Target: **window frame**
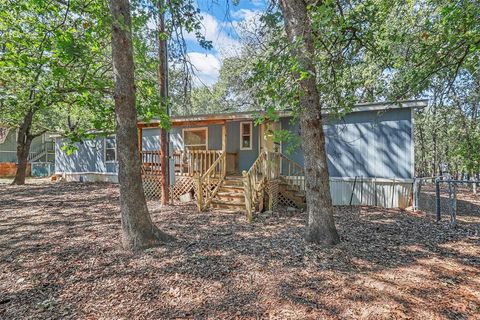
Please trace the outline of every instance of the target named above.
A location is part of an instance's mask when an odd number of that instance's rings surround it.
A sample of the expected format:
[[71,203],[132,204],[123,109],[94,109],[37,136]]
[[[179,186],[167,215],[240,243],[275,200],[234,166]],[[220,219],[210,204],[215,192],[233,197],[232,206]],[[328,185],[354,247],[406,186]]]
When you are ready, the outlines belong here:
[[[118,162],[117,145],[116,135],[111,135],[113,136],[109,136],[104,139],[104,155],[105,163],[116,163]],[[114,160],[107,160],[107,149],[112,150],[112,149],[114,150],[115,158]],[[115,145],[114,148],[107,148],[107,139],[112,139],[113,137]]]
[[201,130],[205,131],[205,144],[189,145],[194,147],[205,146],[205,150],[209,150],[208,145],[208,127],[192,127],[190,128],[183,128],[182,131],[183,149],[186,150],[187,150],[187,145],[185,139],[185,132],[197,131],[201,131]]
[[[252,150],[253,148],[253,122],[251,121],[243,121],[241,122],[240,123],[240,150]],[[248,135],[244,134],[243,127],[244,124],[249,124],[250,128],[249,137],[249,147],[243,147],[243,137]]]

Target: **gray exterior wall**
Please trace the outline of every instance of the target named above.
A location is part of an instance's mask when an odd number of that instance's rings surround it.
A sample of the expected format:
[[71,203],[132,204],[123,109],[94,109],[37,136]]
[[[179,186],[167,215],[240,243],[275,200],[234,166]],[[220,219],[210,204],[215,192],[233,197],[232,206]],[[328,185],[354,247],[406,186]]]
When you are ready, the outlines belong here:
[[208,139],[207,146],[209,150],[222,150],[222,125],[209,125],[207,126],[191,126],[173,127],[170,133],[170,138],[173,144],[174,150],[184,150],[183,133],[183,129],[194,128],[200,128],[207,127],[208,131]]
[[257,126],[253,126],[253,121],[252,124],[252,150],[240,150],[240,123],[244,121],[233,121],[231,122],[227,122],[227,152],[233,153],[237,153],[238,160],[238,164],[239,172],[249,169],[258,156],[259,146],[259,129]]
[[[408,179],[413,178],[413,146],[411,108],[379,111],[366,111],[351,113],[340,119],[327,119],[324,129],[326,136],[326,143],[330,177],[367,177]],[[77,145],[78,151],[69,157],[60,149],[62,145],[62,139],[57,137],[55,146],[56,156],[56,172],[117,172],[117,163],[105,163],[104,137],[98,137],[94,140],[85,142]],[[227,152],[237,154],[239,172],[248,170],[258,156],[259,142],[259,128],[253,126],[252,150],[240,150],[240,121],[227,121]],[[147,128],[143,130],[143,150],[160,150],[159,128]],[[222,125],[208,125],[208,150],[221,150],[222,144]],[[192,127],[174,127],[169,134],[175,151],[184,149],[183,138],[183,129]],[[284,142],[281,150],[290,158],[303,166],[304,162],[301,146],[291,153],[287,153],[288,145]],[[282,129],[290,130],[295,134],[299,134],[298,124],[292,123],[290,118],[281,118]]]
[[156,151],[160,150],[160,129],[158,128],[144,128],[142,131],[142,147],[143,151]]
[[[413,166],[413,146],[411,108],[386,110],[381,112],[375,111],[367,111],[351,113],[340,119],[327,119],[324,128],[325,132],[329,172],[331,177],[353,177],[357,176],[370,177],[407,179],[413,178],[414,173]],[[285,118],[281,120],[283,129],[287,129],[299,134],[298,124],[291,123],[291,118]],[[304,161],[301,147],[287,156],[303,166]],[[288,144],[282,143],[282,149],[285,154],[288,148]]]
[[[227,153],[237,153],[239,172],[243,170],[248,170],[258,156],[258,146],[259,138],[258,136],[259,132],[258,127],[254,127],[252,122],[252,150],[240,150],[240,121],[230,121],[226,123],[227,137]],[[208,150],[222,150],[222,125],[208,125]],[[183,127],[173,127],[170,133],[170,137],[175,150],[184,150],[183,135],[183,129],[188,128],[196,128],[191,126],[187,126]]]
[[15,129],[11,129],[7,135],[6,139],[4,143],[0,144],[0,162],[11,162],[15,163],[17,162],[16,151],[16,131]]
[[[16,141],[17,133],[16,135],[17,129],[11,129],[8,134],[4,143],[0,143],[0,162],[10,162],[15,163],[17,162],[16,151]],[[42,146],[42,144],[44,137],[40,136],[33,139],[30,149],[31,152],[33,152]],[[42,157],[42,158],[36,161],[40,162],[49,161],[53,161],[53,155],[48,155],[48,161],[46,157]]]
[[55,171],[58,173],[102,172],[116,172],[116,167],[115,163],[111,163],[107,164],[105,161],[105,139],[102,137],[97,137],[93,140],[87,140],[80,143],[76,143],[77,151],[70,155],[68,155],[61,149],[65,142],[64,138],[56,138],[55,145],[55,160],[56,166]]

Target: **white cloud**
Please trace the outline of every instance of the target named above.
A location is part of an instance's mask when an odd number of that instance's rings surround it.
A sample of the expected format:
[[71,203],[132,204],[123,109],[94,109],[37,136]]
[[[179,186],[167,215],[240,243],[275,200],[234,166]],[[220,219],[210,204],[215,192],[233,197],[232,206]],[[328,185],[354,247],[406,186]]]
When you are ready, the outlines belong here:
[[[190,61],[195,68],[195,72],[198,79],[195,80],[194,85],[199,86],[204,84],[208,85],[212,85],[218,80],[219,72],[223,59],[240,54],[242,46],[241,42],[239,38],[239,34],[256,25],[261,14],[260,10],[241,9],[236,11],[231,11],[232,21],[223,22],[208,13],[202,13],[203,18],[202,22],[203,28],[202,33],[205,37],[205,39],[212,42],[213,49],[211,53],[189,52],[188,55]],[[185,40],[194,42],[197,41],[194,33],[185,33]],[[261,0],[252,2],[256,5],[265,3]]]
[[190,52],[187,54],[190,61],[194,68],[195,72],[196,79],[194,79],[194,86],[211,85],[215,83],[218,79],[219,73],[221,66],[221,62],[219,58],[212,54],[206,54],[198,52]]
[[241,9],[236,11],[231,14],[235,21],[231,22],[233,27],[241,38],[245,33],[256,33],[257,29],[261,24],[260,19],[264,11],[259,10],[245,9]]
[[240,20],[246,20],[246,21],[250,20],[260,14],[260,11],[258,10],[244,9],[240,9],[236,11],[233,11],[231,14],[233,18]]
[[[221,58],[233,56],[238,53],[241,46],[240,42],[234,37],[228,33],[229,28],[228,25],[221,23],[213,16],[206,13],[202,13],[203,18],[202,22],[203,26],[203,30],[201,32],[205,37],[205,39],[212,42],[213,48],[220,56]],[[195,35],[193,33],[189,33],[185,35],[186,40],[196,41]]]

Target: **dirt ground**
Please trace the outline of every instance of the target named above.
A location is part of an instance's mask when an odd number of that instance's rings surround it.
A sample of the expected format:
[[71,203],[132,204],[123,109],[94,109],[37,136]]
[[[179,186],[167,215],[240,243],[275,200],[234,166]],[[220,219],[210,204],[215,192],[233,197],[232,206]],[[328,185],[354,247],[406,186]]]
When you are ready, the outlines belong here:
[[121,250],[119,237],[120,225],[117,187],[109,184],[65,184],[30,185],[21,187],[0,185],[0,319],[182,319],[186,318],[237,319],[480,319],[480,220],[478,215],[459,216],[459,226],[452,230],[446,221],[436,224],[431,215],[370,207],[338,208],[335,216],[342,243],[334,248],[306,245],[303,239],[305,213],[282,212],[272,215],[263,214],[252,223],[247,223],[242,214],[229,214],[216,211],[199,214],[191,204],[162,208],[155,202],[149,204],[154,221],[162,229],[175,236],[177,240],[162,247],[134,254]]

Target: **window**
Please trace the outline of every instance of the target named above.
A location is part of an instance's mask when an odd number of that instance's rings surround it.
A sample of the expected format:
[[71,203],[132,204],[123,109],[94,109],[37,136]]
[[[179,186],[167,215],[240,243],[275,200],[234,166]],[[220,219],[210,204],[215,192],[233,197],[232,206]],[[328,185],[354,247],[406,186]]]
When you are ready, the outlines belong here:
[[190,129],[184,129],[183,132],[183,138],[185,149],[190,150],[208,150],[207,146],[208,136],[207,128],[194,128]]
[[116,141],[115,137],[109,137],[105,139],[105,158],[106,162],[116,162],[117,159],[116,154]]
[[240,125],[240,150],[251,150],[252,148],[252,122],[241,122]]

